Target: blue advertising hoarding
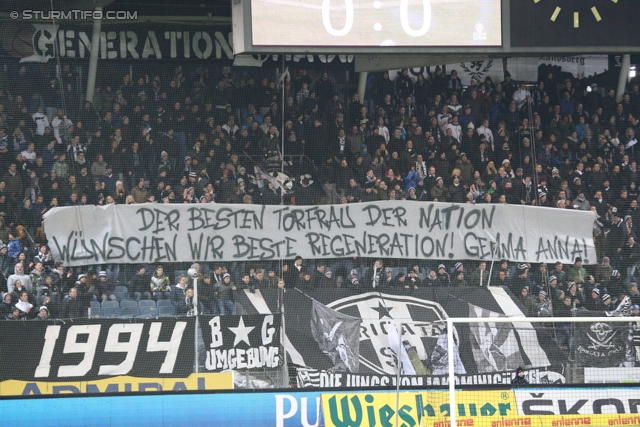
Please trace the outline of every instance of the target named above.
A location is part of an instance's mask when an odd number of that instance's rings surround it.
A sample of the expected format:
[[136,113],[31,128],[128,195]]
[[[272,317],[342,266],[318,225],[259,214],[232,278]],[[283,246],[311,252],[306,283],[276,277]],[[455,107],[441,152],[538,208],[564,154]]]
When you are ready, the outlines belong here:
[[57,398],[9,399],[0,401],[0,425],[9,426],[29,425],[71,427],[117,427],[134,426],[165,427],[193,425],[201,426],[304,427],[319,426],[321,398],[319,392],[301,393],[257,393],[174,394]]

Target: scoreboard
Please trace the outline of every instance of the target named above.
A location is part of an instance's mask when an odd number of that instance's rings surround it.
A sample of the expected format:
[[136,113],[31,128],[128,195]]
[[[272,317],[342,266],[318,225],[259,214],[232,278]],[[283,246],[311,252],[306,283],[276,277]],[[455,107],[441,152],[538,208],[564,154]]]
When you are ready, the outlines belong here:
[[475,54],[483,55],[556,53],[627,53],[637,51],[640,46],[640,32],[635,31],[640,5],[640,0],[233,0],[232,15],[235,53],[416,54],[444,55]]

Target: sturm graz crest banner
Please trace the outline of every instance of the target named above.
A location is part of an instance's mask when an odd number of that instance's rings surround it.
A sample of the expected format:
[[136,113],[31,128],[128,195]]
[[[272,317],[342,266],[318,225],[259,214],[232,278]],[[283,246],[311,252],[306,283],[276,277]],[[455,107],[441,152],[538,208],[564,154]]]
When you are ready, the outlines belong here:
[[[323,353],[313,336],[310,319],[314,300],[341,314],[362,320],[359,335],[359,375],[393,376],[397,374],[396,354],[389,342],[389,326],[402,324],[402,343],[412,367],[418,375],[432,376],[447,375],[448,368],[446,317],[469,317],[470,303],[493,316],[512,316],[523,317],[523,308],[514,296],[503,288],[466,287],[462,288],[424,288],[410,291],[388,288],[381,292],[361,292],[350,289],[305,289],[306,295],[289,288],[280,301],[276,290],[261,290],[253,294],[249,292],[237,292],[237,299],[247,313],[265,313],[278,312],[278,301],[285,306],[286,333],[282,341],[291,364],[316,370],[338,373],[332,360]],[[471,333],[469,325],[457,323],[454,332],[454,348],[457,348],[455,374],[470,375],[502,371],[511,366],[511,361],[522,360],[524,366],[534,369],[548,369],[551,365],[566,358],[545,330],[540,330],[525,321],[508,330],[507,340],[492,327],[484,328],[480,342],[492,342],[498,345],[499,353],[493,352],[494,359],[502,353],[508,363],[498,362],[493,369],[484,354],[474,354],[472,342],[478,340],[478,336]]]
[[278,367],[281,361],[280,344],[281,315],[277,314],[259,315],[225,316],[203,316],[199,317],[206,354],[205,369],[210,371],[258,369]]

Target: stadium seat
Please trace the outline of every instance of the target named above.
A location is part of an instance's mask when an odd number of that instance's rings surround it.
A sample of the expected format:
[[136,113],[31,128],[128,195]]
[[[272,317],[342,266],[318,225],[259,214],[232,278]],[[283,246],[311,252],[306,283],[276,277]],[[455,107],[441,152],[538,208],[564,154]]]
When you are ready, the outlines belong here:
[[156,302],[153,300],[141,300],[138,302],[138,306],[142,309],[142,307],[151,307],[156,308]]
[[175,309],[172,305],[164,306],[165,305],[158,307],[158,315],[162,317],[171,316],[175,316]]
[[159,308],[163,306],[172,306],[171,301],[172,300],[166,299],[161,299],[157,301],[157,307]]
[[118,307],[109,307],[107,308],[103,308],[103,317],[118,317],[122,315],[122,310]]
[[245,315],[248,314],[244,312],[244,309],[241,303],[237,302],[235,302],[236,314],[239,315]]
[[146,318],[157,317],[158,315],[158,309],[154,306],[142,305],[144,306],[140,306],[139,311],[140,309],[140,315],[137,317],[142,317]]
[[91,313],[91,317],[97,317],[102,316],[102,309],[99,301],[91,301],[90,304]]
[[122,316],[131,317],[135,317],[141,314],[140,309],[136,306],[129,306],[129,305],[123,308],[122,309]]
[[114,294],[116,297],[117,301],[121,301],[128,300],[129,298],[128,292],[114,292]]
[[118,301],[108,300],[103,302],[101,308],[102,306],[103,312],[105,309],[112,308],[120,308],[120,305]]
[[128,292],[128,290],[127,286],[119,285],[115,287],[114,292]]
[[392,269],[392,277],[396,278],[399,273],[403,273],[406,277],[407,271],[406,267],[397,267]]
[[138,308],[138,302],[133,300],[124,300],[120,302],[120,308],[124,309],[123,310],[123,312],[125,308],[131,308],[133,307]]

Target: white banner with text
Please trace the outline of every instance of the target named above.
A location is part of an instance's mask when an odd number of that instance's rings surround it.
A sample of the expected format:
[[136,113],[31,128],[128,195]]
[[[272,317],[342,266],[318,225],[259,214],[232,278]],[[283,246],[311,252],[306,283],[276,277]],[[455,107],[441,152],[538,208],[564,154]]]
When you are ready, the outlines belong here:
[[556,262],[572,263],[579,256],[586,265],[596,263],[596,256],[592,236],[592,225],[595,218],[593,212],[510,205],[477,205],[430,202],[421,203],[385,201],[342,205],[304,206],[275,206],[208,204],[152,204],[64,207],[53,209],[45,214],[44,226],[54,258],[72,266],[105,263],[138,263],[291,259],[299,255],[311,259],[353,257],[364,257],[466,260],[493,260],[506,259],[516,262]]

